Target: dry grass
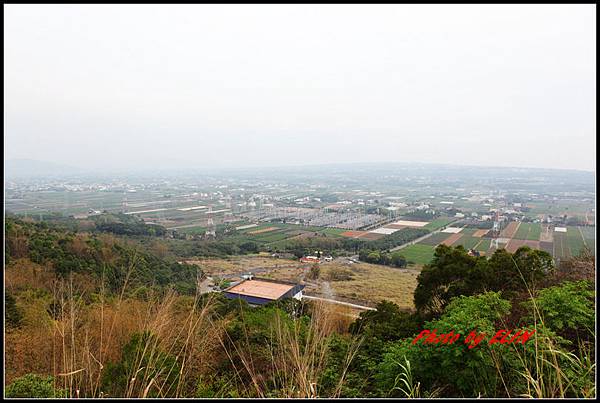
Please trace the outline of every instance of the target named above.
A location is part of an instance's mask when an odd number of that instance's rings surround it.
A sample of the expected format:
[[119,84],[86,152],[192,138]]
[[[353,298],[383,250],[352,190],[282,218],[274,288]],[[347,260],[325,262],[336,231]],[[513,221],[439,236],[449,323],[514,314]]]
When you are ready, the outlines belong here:
[[[225,348],[233,366],[241,379],[243,373],[249,377],[250,389],[247,393],[251,396],[262,398],[268,397],[287,398],[321,398],[318,381],[323,373],[329,352],[328,337],[335,332],[346,331],[348,322],[347,309],[322,302],[317,302],[311,305],[311,319],[305,332],[302,331],[302,320],[294,319],[291,328],[279,315],[275,315],[271,328],[274,341],[265,346],[271,361],[265,366],[272,372],[274,386],[267,385],[268,374],[264,373],[265,363],[258,362],[251,354],[252,348],[247,338],[233,344],[233,347]],[[348,369],[361,343],[361,339],[354,339],[343,364],[337,389],[328,397],[338,397]],[[225,347],[228,336],[224,333],[221,343]],[[238,358],[233,360],[234,351]],[[244,329],[246,336],[248,331]]]
[[[402,270],[385,266],[362,263],[347,265],[335,263],[322,265],[320,278],[327,280],[331,272],[342,269],[350,271],[353,276],[351,280],[343,281],[330,281],[329,285],[334,297],[361,302],[371,305],[375,305],[385,299],[394,302],[404,309],[413,309],[413,294],[417,284],[418,272]],[[307,285],[306,292],[321,293],[320,286],[321,281],[318,286]]]
[[250,269],[261,268],[273,269],[280,268],[294,268],[303,266],[298,261],[286,259],[280,259],[268,257],[253,256],[233,257],[227,259],[215,258],[210,258],[186,261],[186,263],[198,265],[207,275],[225,275],[236,274],[246,272]]

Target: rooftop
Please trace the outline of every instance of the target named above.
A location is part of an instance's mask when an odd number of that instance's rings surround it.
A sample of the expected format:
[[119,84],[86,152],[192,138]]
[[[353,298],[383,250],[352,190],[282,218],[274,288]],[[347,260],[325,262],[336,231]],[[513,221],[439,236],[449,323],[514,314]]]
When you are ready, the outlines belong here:
[[275,300],[279,298],[294,287],[294,284],[290,284],[253,279],[251,280],[246,280],[226,290],[227,292],[250,296]]

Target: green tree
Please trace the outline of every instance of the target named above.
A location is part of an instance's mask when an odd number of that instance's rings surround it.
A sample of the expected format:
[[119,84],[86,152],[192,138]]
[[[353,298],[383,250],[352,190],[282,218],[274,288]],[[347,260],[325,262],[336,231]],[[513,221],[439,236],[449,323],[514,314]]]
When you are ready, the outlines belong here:
[[440,245],[435,249],[433,261],[424,267],[417,279],[418,283],[414,295],[415,306],[419,312],[436,314],[442,312],[444,308],[449,302],[451,298],[462,295],[472,295],[481,290],[485,287],[486,266],[487,262],[485,258],[469,256],[466,250],[461,246],[454,248],[444,245]]
[[7,293],[5,297],[5,312],[6,324],[8,328],[15,328],[20,326],[22,319],[22,315],[19,309],[17,308],[16,303],[14,298],[11,294]]
[[54,378],[51,376],[44,377],[34,374],[28,374],[16,379],[6,387],[5,394],[5,398],[65,398],[69,396],[66,390],[54,387]]
[[[593,286],[590,282],[584,281],[577,282],[566,282],[558,286],[547,288],[540,290],[534,300],[525,303],[532,313],[528,318],[532,322],[535,315],[534,309],[538,311],[542,318],[545,326],[570,339],[583,336],[593,336],[594,332],[595,319],[594,312],[594,294]],[[573,331],[576,337],[568,337]]]

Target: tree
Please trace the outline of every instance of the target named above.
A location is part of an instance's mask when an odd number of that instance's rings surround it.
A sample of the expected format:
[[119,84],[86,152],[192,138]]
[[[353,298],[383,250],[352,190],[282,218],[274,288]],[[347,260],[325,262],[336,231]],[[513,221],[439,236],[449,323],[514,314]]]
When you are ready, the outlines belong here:
[[22,315],[18,308],[17,309],[16,303],[14,298],[11,294],[7,293],[5,297],[5,310],[6,324],[8,328],[15,328],[20,326],[22,319]]
[[320,274],[320,268],[318,264],[316,263],[312,265],[310,270],[307,276],[310,280],[315,280],[319,278]]
[[554,270],[553,261],[552,256],[546,252],[538,250],[533,250],[528,247],[522,246],[513,254],[503,249],[497,250],[491,257],[488,262],[488,268],[487,283],[490,289],[497,290],[508,290],[515,291],[533,287],[538,282]]
[[461,246],[454,248],[444,245],[440,245],[435,249],[433,261],[424,267],[417,279],[418,284],[414,294],[414,300],[415,306],[419,312],[436,314],[441,312],[449,302],[452,297],[463,295],[472,295],[483,288],[485,284],[484,280],[486,272],[486,258],[474,257],[468,255],[466,250]]
[[406,267],[407,263],[407,261],[405,257],[399,252],[396,252],[391,254],[391,263],[393,266],[400,267]]
[[51,376],[44,377],[34,374],[28,374],[16,379],[6,387],[5,394],[5,398],[64,398],[68,397],[67,391],[63,389],[54,388],[54,378]]
[[[394,389],[396,381],[404,369],[397,363],[404,363],[406,359],[411,363],[414,377],[424,390],[432,390],[438,385],[445,385],[445,393],[449,396],[477,397],[480,392],[483,396],[497,396],[497,391],[502,387],[491,350],[499,347],[482,343],[471,350],[463,343],[464,337],[474,330],[492,336],[496,330],[495,322],[510,312],[511,302],[502,299],[500,293],[489,292],[485,294],[467,297],[463,296],[455,298],[449,303],[440,319],[425,323],[422,329],[431,330],[436,329],[437,335],[446,334],[452,331],[461,335],[460,344],[434,345],[421,343],[411,344],[415,336],[392,343],[388,346],[378,370],[377,379],[381,395],[400,397],[402,391]],[[503,359],[512,360],[511,350],[504,348],[499,356]],[[505,380],[512,375],[512,371],[507,371]]]
[[[525,304],[531,310],[530,321],[537,315],[536,310],[541,315],[545,326],[570,339],[575,339],[584,335],[593,336],[595,320],[594,313],[594,294],[593,285],[587,281],[580,281],[578,282],[566,282],[558,286],[543,289],[539,291],[533,302],[528,300]],[[574,337],[568,337],[570,333],[575,333]]]

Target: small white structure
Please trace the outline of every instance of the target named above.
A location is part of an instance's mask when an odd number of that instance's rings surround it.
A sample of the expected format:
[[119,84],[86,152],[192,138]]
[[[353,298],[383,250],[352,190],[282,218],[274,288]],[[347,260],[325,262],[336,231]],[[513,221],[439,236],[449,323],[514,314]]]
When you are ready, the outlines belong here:
[[555,232],[561,232],[565,233],[567,232],[567,228],[563,227],[555,227]]

